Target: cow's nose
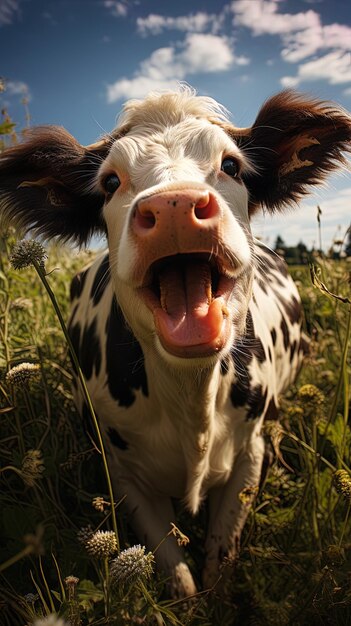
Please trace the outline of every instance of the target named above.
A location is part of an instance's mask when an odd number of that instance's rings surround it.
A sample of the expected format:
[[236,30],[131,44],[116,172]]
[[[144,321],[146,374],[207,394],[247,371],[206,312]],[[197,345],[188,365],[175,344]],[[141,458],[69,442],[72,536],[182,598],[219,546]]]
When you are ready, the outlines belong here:
[[153,195],[140,199],[135,208],[132,227],[136,235],[143,238],[152,238],[169,232],[171,228],[173,232],[182,233],[180,232],[205,228],[212,228],[217,225],[219,217],[219,206],[214,196],[207,189],[183,189],[179,191],[169,191]]

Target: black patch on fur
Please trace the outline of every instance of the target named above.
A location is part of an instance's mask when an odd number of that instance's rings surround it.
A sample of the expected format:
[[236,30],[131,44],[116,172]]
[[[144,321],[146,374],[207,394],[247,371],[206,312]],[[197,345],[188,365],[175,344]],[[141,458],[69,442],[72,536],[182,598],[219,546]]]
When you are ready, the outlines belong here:
[[94,368],[96,376],[98,376],[101,368],[101,347],[99,338],[96,329],[96,319],[95,317],[91,324],[85,328],[81,338],[81,343],[78,357],[83,372],[86,379],[90,379],[92,377]]
[[[82,408],[81,415],[83,422],[84,428],[87,434],[95,446],[99,449],[98,440],[96,431],[92,417],[88,406],[84,400]],[[95,413],[97,418],[96,411]]]
[[294,340],[290,347],[290,363],[292,363],[294,357],[297,349],[297,342],[298,341]]
[[271,331],[271,335],[273,344],[273,346],[275,346],[277,337],[277,333],[275,328],[274,327]]
[[265,415],[265,419],[268,420],[277,420],[278,418],[278,408],[276,405],[273,396],[269,402]]
[[86,270],[81,272],[74,277],[71,282],[70,289],[70,300],[72,301],[76,298],[80,297],[83,290],[88,271]]
[[117,447],[121,450],[127,450],[128,448],[128,444],[120,435],[117,430],[111,427],[108,430],[108,436],[112,445],[116,446]]
[[262,342],[259,338],[255,338],[255,339],[252,346],[252,352],[253,354],[260,363],[262,363],[266,361],[266,356]]
[[282,317],[280,327],[283,335],[283,339],[284,345],[286,351],[289,345],[289,332],[287,324],[284,318],[285,317]]
[[272,362],[273,362],[272,352],[270,346],[268,346],[268,353],[269,361]]
[[294,295],[292,296],[290,301],[286,301],[285,299],[281,298],[280,299],[291,323],[292,324],[300,322],[301,316],[301,306],[299,302]]
[[107,253],[102,260],[96,272],[92,287],[90,296],[93,301],[94,307],[98,304],[102,297],[108,284],[110,279],[109,262],[109,256]]
[[249,408],[246,418],[246,420],[251,420],[261,416],[264,410],[265,405],[267,397],[267,388],[263,393],[262,385],[256,385],[250,392],[247,403]]
[[[79,361],[79,348],[80,344],[81,326],[80,322],[75,323],[77,324],[70,324],[68,327],[68,331],[74,350],[76,355]],[[76,374],[77,374],[76,368],[74,364],[73,359],[71,359],[72,366]],[[73,378],[74,383],[77,382]]]
[[227,356],[220,361],[220,371],[223,376],[224,376],[228,373],[229,365],[229,357]]
[[144,365],[144,356],[140,345],[129,328],[127,326],[122,312],[115,299],[113,299],[110,314],[107,321],[106,328],[106,363],[108,387],[113,398],[118,401],[119,406],[129,407],[135,402],[135,390],[141,389],[144,396],[148,396],[148,387],[146,373]]

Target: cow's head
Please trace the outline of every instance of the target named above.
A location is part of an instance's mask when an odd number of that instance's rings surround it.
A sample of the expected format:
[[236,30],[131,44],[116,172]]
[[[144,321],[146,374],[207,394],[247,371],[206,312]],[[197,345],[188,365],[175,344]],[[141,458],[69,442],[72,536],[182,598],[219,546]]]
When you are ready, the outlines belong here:
[[244,329],[254,265],[250,224],[250,215],[262,206],[273,212],[295,202],[343,161],[342,152],[348,149],[351,136],[350,118],[337,106],[308,99],[291,92],[284,92],[273,97],[264,105],[252,127],[240,130],[229,123],[222,108],[210,98],[196,97],[188,88],[179,92],[152,95],[143,101],[132,101],[126,105],[117,129],[98,143],[85,148],[62,128],[50,127],[34,129],[28,133],[25,142],[6,151],[0,156],[0,199],[3,215],[12,222],[45,236],[85,242],[94,231],[105,230],[109,241],[111,272],[118,300],[139,341],[154,344],[167,359],[212,359],[228,350]]

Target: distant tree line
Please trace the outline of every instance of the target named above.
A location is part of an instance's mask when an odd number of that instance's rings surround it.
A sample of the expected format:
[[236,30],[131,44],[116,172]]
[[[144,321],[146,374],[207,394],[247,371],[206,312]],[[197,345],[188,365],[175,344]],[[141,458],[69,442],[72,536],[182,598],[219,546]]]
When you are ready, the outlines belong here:
[[[313,247],[310,249],[301,241],[295,246],[287,246],[283,238],[279,235],[275,239],[274,250],[285,259],[287,263],[293,265],[308,264],[313,257],[326,254],[317,248]],[[334,239],[331,246],[326,255],[328,258],[339,259],[349,257],[351,258],[351,224],[344,239]]]

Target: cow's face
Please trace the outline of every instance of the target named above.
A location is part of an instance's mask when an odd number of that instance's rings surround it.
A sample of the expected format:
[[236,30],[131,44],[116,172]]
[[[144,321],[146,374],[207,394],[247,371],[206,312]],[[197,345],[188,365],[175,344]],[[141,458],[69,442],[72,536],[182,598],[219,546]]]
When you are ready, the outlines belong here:
[[118,300],[129,323],[140,340],[155,342],[158,350],[166,356],[185,358],[213,357],[229,350],[236,335],[243,331],[249,299],[252,269],[251,254],[251,237],[248,209],[248,192],[241,178],[252,169],[246,157],[222,128],[206,119],[187,116],[173,106],[171,118],[157,109],[152,123],[134,127],[131,120],[128,132],[115,141],[98,174],[98,184],[106,196],[103,214],[107,227],[112,275]]
[[28,131],[25,142],[0,154],[0,215],[12,223],[45,236],[84,242],[97,230],[107,231],[111,257],[111,268],[117,297],[138,339],[158,349],[168,360],[191,364],[195,358],[205,365],[224,354],[243,330],[251,287],[253,265],[248,214],[263,206],[272,212],[296,202],[333,169],[344,162],[343,151],[350,151],[351,123],[347,113],[333,104],[316,101],[289,91],[274,96],[263,105],[252,127],[238,130],[229,123],[220,106],[211,99],[198,97],[188,88],[179,92],[151,95],[143,101],[133,101],[126,106],[119,126],[113,134],[86,149],[61,127],[44,127]]

